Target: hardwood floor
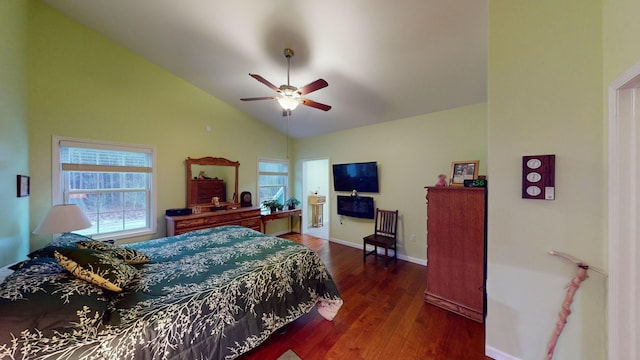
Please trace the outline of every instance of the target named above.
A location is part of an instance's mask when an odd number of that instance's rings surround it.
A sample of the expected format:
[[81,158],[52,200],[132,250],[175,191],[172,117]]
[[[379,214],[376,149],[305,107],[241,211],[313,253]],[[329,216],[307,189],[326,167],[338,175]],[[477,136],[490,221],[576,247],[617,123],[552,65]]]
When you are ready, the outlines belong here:
[[314,310],[290,324],[285,334],[275,334],[260,346],[240,359],[247,360],[263,360],[276,359],[290,348],[304,360],[327,359],[448,359],[462,359],[469,360],[490,358],[484,356],[484,326],[480,324],[426,303],[422,300],[426,278],[424,267],[400,260],[385,271],[381,258],[376,264],[371,256],[364,265],[362,261],[362,251],[307,235],[288,234],[281,237],[304,244],[318,253],[331,273],[345,303],[333,321],[327,321]]

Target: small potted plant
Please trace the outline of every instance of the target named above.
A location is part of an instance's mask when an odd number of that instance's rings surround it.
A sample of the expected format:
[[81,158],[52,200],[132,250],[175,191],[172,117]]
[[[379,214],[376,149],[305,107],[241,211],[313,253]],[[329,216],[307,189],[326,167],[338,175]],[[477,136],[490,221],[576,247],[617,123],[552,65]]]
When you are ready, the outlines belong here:
[[281,210],[283,206],[284,205],[280,204],[278,200],[266,200],[262,202],[262,205],[267,208],[269,208],[272,213],[279,209]]
[[294,197],[291,197],[285,201],[285,204],[288,208],[288,210],[292,210],[296,208],[296,206],[300,204],[300,201]]

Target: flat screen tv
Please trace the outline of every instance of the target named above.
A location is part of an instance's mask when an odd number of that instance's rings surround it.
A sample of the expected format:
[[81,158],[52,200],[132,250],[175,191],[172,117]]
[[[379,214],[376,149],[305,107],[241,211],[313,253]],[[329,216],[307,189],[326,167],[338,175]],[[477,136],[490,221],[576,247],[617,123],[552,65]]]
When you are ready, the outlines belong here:
[[350,192],[355,189],[357,192],[372,193],[378,193],[379,191],[378,175],[377,162],[363,162],[359,163],[333,164],[333,169],[334,191],[346,191]]
[[374,219],[375,213],[374,201],[373,197],[355,196],[347,196],[337,195],[337,213],[341,215],[360,218]]

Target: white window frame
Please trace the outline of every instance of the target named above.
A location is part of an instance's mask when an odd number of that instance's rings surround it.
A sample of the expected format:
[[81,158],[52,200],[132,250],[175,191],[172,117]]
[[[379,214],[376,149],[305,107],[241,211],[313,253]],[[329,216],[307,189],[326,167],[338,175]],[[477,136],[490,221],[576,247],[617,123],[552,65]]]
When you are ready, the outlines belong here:
[[[256,196],[258,203],[257,205],[263,207],[261,203],[260,196],[260,188],[268,186],[260,186],[260,175],[282,175],[286,174],[287,179],[287,183],[284,187],[284,200],[282,205],[289,197],[290,186],[289,185],[291,179],[290,176],[291,165],[288,159],[263,158],[259,158],[257,165],[257,196]],[[260,171],[260,163],[272,163],[287,164],[287,172],[285,173],[264,172]]]
[[152,145],[131,144],[85,139],[67,137],[53,136],[52,143],[52,198],[53,204],[60,204],[64,203],[64,190],[62,165],[60,159],[60,148],[61,144],[73,144],[74,146],[83,147],[94,149],[115,150],[150,153],[152,162],[151,171],[151,178],[148,191],[149,194],[147,208],[148,226],[144,228],[99,234],[92,235],[91,237],[98,240],[105,239],[122,239],[153,234],[157,232],[157,212],[156,208],[157,200],[157,178],[156,169],[157,165],[156,156],[156,147]]

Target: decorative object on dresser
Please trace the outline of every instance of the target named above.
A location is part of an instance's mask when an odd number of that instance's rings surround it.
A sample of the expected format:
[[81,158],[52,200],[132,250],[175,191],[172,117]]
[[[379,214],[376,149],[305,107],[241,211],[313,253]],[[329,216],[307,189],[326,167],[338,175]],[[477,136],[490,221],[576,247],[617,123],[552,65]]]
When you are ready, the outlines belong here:
[[446,187],[447,185],[446,179],[446,175],[444,174],[439,174],[438,176],[438,180],[436,184],[434,185],[437,187]]
[[[373,255],[377,261],[378,254],[377,249],[380,247],[385,249],[384,257],[385,263],[385,267],[386,269],[391,258],[397,263],[397,230],[398,210],[385,210],[376,208],[374,233],[363,238],[363,262],[365,262],[368,255]],[[375,248],[371,251],[367,252],[367,245],[373,245]],[[388,253],[389,249],[393,250],[393,257],[389,257]]]
[[477,179],[468,179],[464,180],[464,187],[487,187],[487,182],[486,178],[479,178]]
[[248,207],[253,206],[252,203],[252,195],[251,193],[247,191],[243,191],[241,194],[240,203],[241,207]]
[[175,209],[168,209],[165,211],[165,215],[168,216],[177,216],[190,215],[195,212],[190,208],[177,208]]
[[451,163],[450,184],[452,186],[463,186],[465,180],[472,179],[476,179],[478,176],[479,164],[479,160],[469,160],[465,161],[455,161]]
[[486,276],[486,188],[458,187],[427,187],[427,286],[425,292],[425,301],[479,322],[484,322],[486,302],[485,282]]

